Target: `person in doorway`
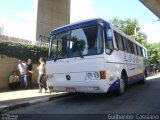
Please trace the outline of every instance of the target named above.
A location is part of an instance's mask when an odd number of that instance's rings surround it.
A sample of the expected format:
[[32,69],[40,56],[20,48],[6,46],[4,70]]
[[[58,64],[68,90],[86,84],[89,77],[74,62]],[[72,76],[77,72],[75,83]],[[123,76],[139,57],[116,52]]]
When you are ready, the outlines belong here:
[[31,88],[32,88],[32,77],[33,71],[32,60],[30,59],[28,59],[27,66],[27,76],[28,80],[27,78],[28,82],[28,86],[26,87]]
[[39,89],[39,93],[42,93],[42,88],[46,89],[45,90],[45,92],[47,92],[47,88],[46,83],[43,83],[43,79],[45,72],[45,63],[43,57],[40,57],[39,61],[40,63],[39,67],[36,68],[39,70],[38,81]]

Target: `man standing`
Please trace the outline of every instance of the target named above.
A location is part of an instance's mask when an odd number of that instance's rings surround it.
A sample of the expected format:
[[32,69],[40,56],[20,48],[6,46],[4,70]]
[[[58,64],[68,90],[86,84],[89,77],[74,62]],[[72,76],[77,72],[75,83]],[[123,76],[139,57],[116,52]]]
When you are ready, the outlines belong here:
[[17,70],[19,71],[20,79],[20,87],[23,88],[27,88],[27,70],[26,72],[27,65],[23,62],[21,60],[17,61],[20,63],[17,65]]
[[28,77],[28,88],[32,88],[32,80],[33,68],[31,59],[28,59],[27,67],[27,71],[28,75],[27,73]]
[[42,56],[39,60],[40,64],[39,67],[36,68],[39,70],[38,80],[39,88],[39,93],[42,93],[42,88],[46,89],[45,90],[45,94],[47,92],[47,88],[46,83],[43,83],[42,79],[45,73],[45,63],[43,58]]

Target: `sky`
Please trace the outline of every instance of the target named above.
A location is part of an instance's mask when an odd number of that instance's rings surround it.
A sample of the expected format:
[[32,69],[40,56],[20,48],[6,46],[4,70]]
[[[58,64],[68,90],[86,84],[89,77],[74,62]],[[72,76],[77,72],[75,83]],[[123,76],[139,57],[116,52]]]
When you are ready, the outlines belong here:
[[[139,23],[141,30],[142,31],[147,34],[148,40],[149,43],[153,43],[160,42],[160,21],[154,22],[154,21],[158,20],[158,17],[157,17],[149,10],[138,0],[71,0],[71,12],[70,21],[71,23],[82,20],[86,19],[95,18],[102,18],[108,21],[109,20],[114,18],[117,17],[124,20],[128,18],[135,19],[137,19]],[[35,13],[36,8],[37,0],[0,0],[0,25],[4,25],[4,34],[10,36],[26,39],[31,40],[33,40],[35,35],[36,17],[36,11]]]

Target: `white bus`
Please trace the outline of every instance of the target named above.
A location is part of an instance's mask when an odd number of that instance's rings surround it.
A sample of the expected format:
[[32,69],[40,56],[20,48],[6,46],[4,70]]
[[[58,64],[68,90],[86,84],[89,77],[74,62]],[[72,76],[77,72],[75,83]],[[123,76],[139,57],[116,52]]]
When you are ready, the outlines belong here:
[[51,31],[50,40],[50,44],[48,58],[46,64],[47,84],[50,91],[59,92],[71,92],[94,93],[105,93],[111,91],[116,91],[120,94],[123,94],[126,86],[135,82],[139,81],[143,83],[146,81],[147,71],[144,64],[144,58],[148,59],[147,58],[147,51],[144,47],[127,35],[114,27],[104,20],[100,19],[93,19],[63,26],[58,28]]

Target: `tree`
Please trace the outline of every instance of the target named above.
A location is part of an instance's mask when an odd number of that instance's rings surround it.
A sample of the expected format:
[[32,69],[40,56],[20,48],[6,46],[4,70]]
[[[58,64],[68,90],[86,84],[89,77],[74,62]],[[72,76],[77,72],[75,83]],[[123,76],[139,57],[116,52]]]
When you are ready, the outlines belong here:
[[129,35],[134,35],[135,33],[136,32],[140,30],[140,29],[139,25],[138,20],[134,19],[128,19],[124,20],[117,18],[113,18],[113,19],[108,21],[114,26],[118,28],[124,32]]
[[151,64],[155,66],[156,64],[157,66],[157,64],[160,59],[160,43],[152,44],[147,43],[147,41],[142,37],[136,35],[135,32],[139,31],[140,29],[138,22],[136,19],[128,19],[124,20],[117,18],[113,18],[113,19],[109,21],[112,25],[118,28],[128,35],[131,36],[137,41],[148,49],[149,60]]
[[0,54],[2,54],[3,56],[3,54],[9,57],[11,57],[23,60],[28,60],[26,59],[31,58],[33,63],[38,63],[40,57],[45,57],[46,59],[47,55],[48,49],[47,47],[42,47],[41,50],[41,52],[38,46],[32,45],[27,45],[14,43],[4,42],[0,42]]
[[148,46],[148,51],[150,55],[149,58],[149,59],[151,63],[152,64],[156,65],[160,59],[160,49],[156,46],[159,44],[150,44],[149,48]]

